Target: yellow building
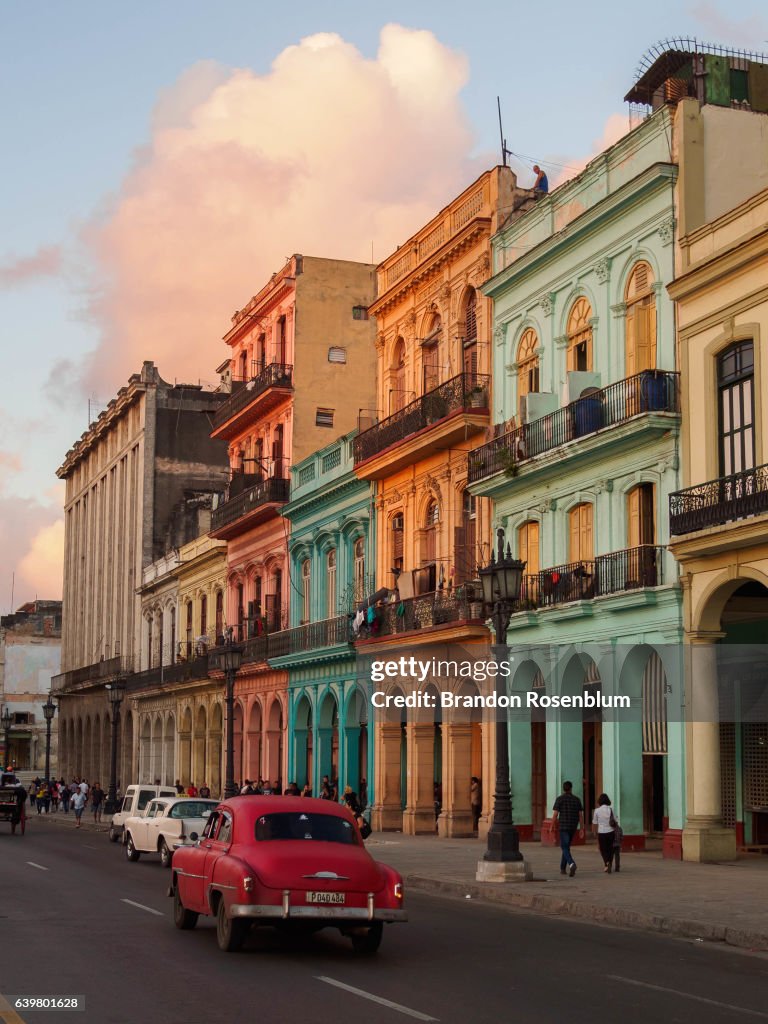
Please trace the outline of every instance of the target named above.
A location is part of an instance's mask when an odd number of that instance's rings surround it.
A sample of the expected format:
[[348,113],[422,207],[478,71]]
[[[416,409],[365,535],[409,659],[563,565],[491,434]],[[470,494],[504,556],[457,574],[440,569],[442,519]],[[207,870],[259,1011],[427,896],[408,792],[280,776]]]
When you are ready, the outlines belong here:
[[687,817],[683,837],[684,860],[719,860],[735,856],[737,846],[768,846],[768,704],[764,696],[768,634],[768,465],[768,343],[768,188],[722,215],[684,234],[680,241],[680,274],[669,290],[677,304],[678,340],[682,387],[682,475],[687,488],[670,497],[671,547],[682,568],[685,630],[689,663],[686,700],[687,776]]
[[[478,606],[471,603],[477,566],[489,560],[490,503],[476,499],[466,490],[467,452],[485,436],[492,420],[491,366],[492,304],[479,290],[491,272],[490,238],[514,211],[534,202],[530,192],[518,189],[512,170],[499,166],[481,176],[378,267],[378,298],[369,311],[377,319],[377,404],[375,424],[361,432],[354,441],[355,473],[362,479],[376,481],[376,581],[388,599],[372,607],[357,644],[358,654],[380,656],[418,647],[426,658],[440,646],[489,640]],[[415,833],[436,831],[445,836],[473,834],[469,779],[473,774],[485,782],[485,821],[490,807],[493,752],[484,740],[480,712],[453,719],[437,710],[402,721],[400,715],[376,723],[373,826]],[[390,679],[388,689],[394,693],[414,690],[412,680]]]

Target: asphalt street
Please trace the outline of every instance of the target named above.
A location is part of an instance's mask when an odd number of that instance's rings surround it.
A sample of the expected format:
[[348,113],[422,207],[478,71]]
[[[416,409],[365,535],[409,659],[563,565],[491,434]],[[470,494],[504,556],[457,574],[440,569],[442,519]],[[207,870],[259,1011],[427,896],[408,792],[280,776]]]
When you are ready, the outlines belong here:
[[[197,1024],[201,1022],[264,1022],[268,1024],[362,1020],[372,1024],[435,1020],[452,1024],[499,1022],[644,1022],[655,1019],[690,1024],[768,1019],[768,958],[712,945],[499,909],[471,901],[407,894],[410,923],[388,927],[378,957],[355,959],[348,941],[329,930],[294,948],[267,929],[252,932],[240,954],[224,954],[217,949],[213,921],[203,918],[193,932],[176,931],[165,891],[170,877],[154,856],[129,864],[120,845],[109,844],[105,834],[83,831],[35,818],[22,839],[0,824],[0,993],[0,1019],[7,1024],[69,1020],[74,1024]],[[10,995],[84,995],[84,1012],[12,1010]]]

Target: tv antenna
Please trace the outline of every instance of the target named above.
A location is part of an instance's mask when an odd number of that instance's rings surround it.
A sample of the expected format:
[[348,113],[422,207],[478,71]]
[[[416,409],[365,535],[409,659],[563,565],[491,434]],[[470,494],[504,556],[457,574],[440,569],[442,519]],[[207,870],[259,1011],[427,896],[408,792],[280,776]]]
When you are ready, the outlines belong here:
[[507,148],[506,141],[503,130],[501,110],[500,102],[500,98],[497,94],[497,103],[499,124],[502,160],[503,166],[507,167],[507,155],[513,155],[512,151]]

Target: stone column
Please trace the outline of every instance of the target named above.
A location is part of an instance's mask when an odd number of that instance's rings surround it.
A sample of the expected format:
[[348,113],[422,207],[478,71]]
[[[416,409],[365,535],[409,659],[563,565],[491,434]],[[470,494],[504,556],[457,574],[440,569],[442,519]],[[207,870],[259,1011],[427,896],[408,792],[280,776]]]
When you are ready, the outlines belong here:
[[734,830],[723,827],[722,815],[718,683],[715,640],[723,634],[702,632],[688,635],[686,667],[687,720],[686,725],[687,749],[687,816],[682,838],[683,861],[719,861],[736,859],[736,842]]
[[403,832],[407,834],[435,834],[434,789],[434,721],[427,722],[409,722],[407,729],[407,803],[403,818]]
[[376,722],[374,729],[374,745],[375,749],[374,768],[374,786],[375,802],[372,807],[372,827],[377,831],[402,829],[403,821],[401,786],[401,722]]
[[442,784],[443,788],[443,807],[438,823],[438,834],[444,837],[473,837],[470,801],[471,737],[472,727],[470,722],[443,722],[442,726],[443,758]]

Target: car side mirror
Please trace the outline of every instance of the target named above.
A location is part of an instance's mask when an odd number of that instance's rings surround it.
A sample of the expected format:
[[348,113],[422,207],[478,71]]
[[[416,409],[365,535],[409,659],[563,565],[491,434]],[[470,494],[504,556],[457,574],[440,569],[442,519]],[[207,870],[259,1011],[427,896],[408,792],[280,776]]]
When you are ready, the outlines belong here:
[[200,839],[198,833],[194,831],[190,833],[189,837],[192,842],[196,842]]

